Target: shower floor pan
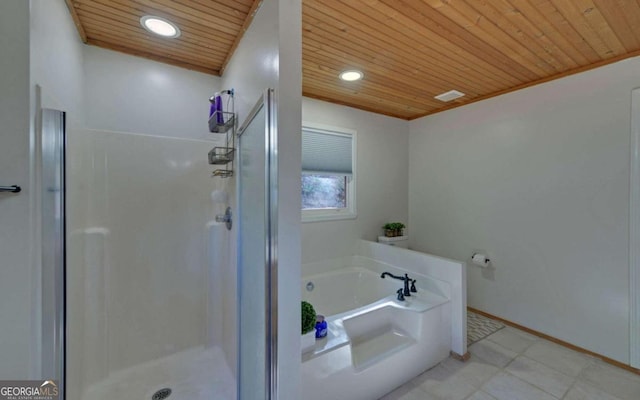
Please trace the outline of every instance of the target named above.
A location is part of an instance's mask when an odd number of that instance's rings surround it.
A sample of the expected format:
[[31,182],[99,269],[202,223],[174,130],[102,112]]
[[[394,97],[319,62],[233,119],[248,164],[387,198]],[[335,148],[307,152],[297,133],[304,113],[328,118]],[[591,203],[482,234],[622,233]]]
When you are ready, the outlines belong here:
[[103,400],[124,399],[151,400],[157,392],[167,388],[171,389],[171,393],[165,400],[191,399],[196,400],[209,400],[213,397],[217,400],[236,400],[236,385],[235,380],[226,362],[223,351],[217,347],[206,348],[202,347],[196,347],[154,360],[123,369],[112,373],[106,378],[88,387],[82,395],[82,400]]

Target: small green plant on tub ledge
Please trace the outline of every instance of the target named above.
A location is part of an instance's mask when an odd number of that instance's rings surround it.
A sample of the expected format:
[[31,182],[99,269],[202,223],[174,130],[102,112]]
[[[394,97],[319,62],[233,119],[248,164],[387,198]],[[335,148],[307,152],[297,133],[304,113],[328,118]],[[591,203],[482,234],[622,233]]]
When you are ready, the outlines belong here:
[[315,329],[316,319],[316,313],[314,308],[309,302],[303,301],[301,303],[301,310],[302,332],[303,335]]
[[391,237],[402,236],[403,234],[403,230],[405,227],[404,223],[398,222],[389,222],[391,223],[386,223],[382,228],[384,229],[386,238],[387,237]]
[[316,312],[313,306],[309,302],[303,301],[301,303],[301,326],[302,330],[301,347],[302,353],[310,350],[314,347],[315,343],[315,332],[316,316]]

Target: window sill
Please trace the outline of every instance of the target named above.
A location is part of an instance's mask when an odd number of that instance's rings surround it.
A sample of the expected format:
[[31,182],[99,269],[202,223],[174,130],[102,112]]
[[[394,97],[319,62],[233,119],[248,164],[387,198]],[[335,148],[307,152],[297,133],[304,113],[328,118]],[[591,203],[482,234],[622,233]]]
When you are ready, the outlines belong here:
[[307,212],[303,210],[302,213],[302,223],[319,222],[333,221],[340,220],[348,220],[357,218],[357,213],[348,211],[342,212],[321,213],[315,212]]

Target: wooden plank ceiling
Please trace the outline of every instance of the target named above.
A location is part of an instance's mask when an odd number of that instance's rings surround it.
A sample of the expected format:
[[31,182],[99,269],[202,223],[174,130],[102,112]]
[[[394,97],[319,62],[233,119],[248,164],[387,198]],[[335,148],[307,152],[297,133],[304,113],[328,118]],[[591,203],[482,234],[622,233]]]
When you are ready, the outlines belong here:
[[[303,0],[303,95],[406,119],[416,118],[640,54],[640,0]],[[261,0],[66,0],[82,38],[87,43],[217,75],[221,74]],[[177,40],[154,37],[140,26],[139,17],[149,14],[175,21],[183,33]],[[338,80],[338,74],[345,69],[361,69],[365,75],[362,81],[348,83]],[[433,96],[453,89],[463,92],[466,96],[447,103],[435,100]]]
[[[640,54],[640,5],[635,0],[352,0],[303,0],[303,95],[403,118],[412,119],[537,83],[546,81],[624,58]],[[337,77],[341,70],[358,68],[366,74],[363,80],[355,83],[341,82]],[[448,103],[435,100],[433,96],[453,89],[464,92],[466,96]]]
[[[260,1],[256,0],[65,0],[71,12],[80,36],[85,43],[152,59],[186,68],[216,75],[220,75],[249,24]],[[145,15],[159,16],[175,23],[181,29],[181,36],[174,39],[161,38],[150,33],[141,26],[140,18]]]

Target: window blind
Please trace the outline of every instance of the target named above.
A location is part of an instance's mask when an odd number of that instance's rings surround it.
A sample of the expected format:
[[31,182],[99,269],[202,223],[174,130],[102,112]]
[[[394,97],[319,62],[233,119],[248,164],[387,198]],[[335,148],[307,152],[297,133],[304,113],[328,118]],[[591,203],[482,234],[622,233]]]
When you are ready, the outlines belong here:
[[302,169],[304,173],[328,174],[337,175],[352,175],[352,156],[353,142],[352,135],[303,128],[302,133]]

